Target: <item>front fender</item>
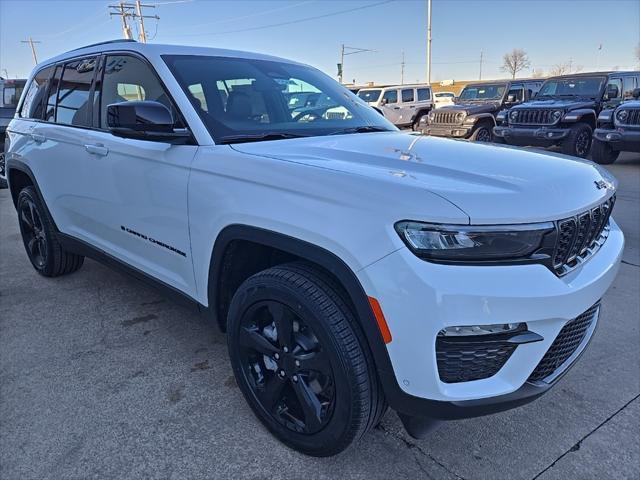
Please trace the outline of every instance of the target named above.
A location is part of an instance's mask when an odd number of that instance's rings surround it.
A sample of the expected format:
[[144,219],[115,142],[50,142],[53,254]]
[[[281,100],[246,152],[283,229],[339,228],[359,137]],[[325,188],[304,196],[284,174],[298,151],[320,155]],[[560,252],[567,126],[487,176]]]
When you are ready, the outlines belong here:
[[487,119],[491,120],[492,126],[496,126],[496,124],[495,117],[490,113],[480,113],[482,114],[473,115],[469,116],[466,118],[464,123],[468,125],[473,125],[480,121]]
[[562,119],[562,123],[572,123],[583,122],[587,121],[595,127],[596,119],[596,114],[595,110],[591,109],[578,109],[567,112]]

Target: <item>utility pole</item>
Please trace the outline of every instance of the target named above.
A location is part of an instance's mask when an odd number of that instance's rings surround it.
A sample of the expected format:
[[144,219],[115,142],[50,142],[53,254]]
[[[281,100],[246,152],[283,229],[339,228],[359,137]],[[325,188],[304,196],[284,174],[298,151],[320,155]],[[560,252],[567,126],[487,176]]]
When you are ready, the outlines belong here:
[[340,62],[338,65],[338,78],[340,83],[344,82],[343,81],[344,71],[344,56],[367,52],[374,52],[374,50],[347,46],[343,44],[341,46],[341,53]]
[[428,86],[431,84],[431,44],[432,40],[431,29],[432,5],[432,0],[427,0],[427,52],[426,57],[427,63],[426,76]]
[[483,52],[481,49],[480,56],[480,61],[479,76],[479,80],[482,80],[482,75],[483,57]]
[[35,43],[36,44],[42,43],[39,41],[35,41],[30,37],[26,40],[21,41],[21,43],[29,44],[32,52],[32,56],[34,61],[34,64],[37,65],[38,63],[35,47]]
[[156,15],[143,15],[143,8],[155,8],[155,5],[142,4],[140,0],[136,0],[135,4],[123,2],[121,2],[117,5],[111,5],[107,7],[115,11],[109,13],[111,16],[116,15],[121,17],[123,36],[126,39],[132,39],[132,35],[131,28],[128,23],[127,19],[130,18],[134,21],[138,20],[139,24],[139,41],[147,44],[147,37],[144,22],[144,18],[152,18],[156,20],[160,20],[160,17]]
[[404,83],[404,78],[405,60],[405,54],[403,49],[402,53],[401,72],[401,85],[405,84]]
[[569,62],[569,73],[571,73],[573,69],[573,62],[572,57],[570,57]]

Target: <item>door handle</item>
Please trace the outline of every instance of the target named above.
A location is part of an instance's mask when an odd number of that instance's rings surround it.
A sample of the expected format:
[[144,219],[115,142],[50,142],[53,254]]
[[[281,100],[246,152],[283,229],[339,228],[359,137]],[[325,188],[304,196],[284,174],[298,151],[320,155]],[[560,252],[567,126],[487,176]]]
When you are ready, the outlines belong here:
[[30,135],[33,140],[37,143],[42,143],[46,141],[46,137],[44,135],[33,133],[30,134]]
[[108,148],[101,144],[85,144],[84,147],[88,153],[100,156],[105,156],[108,154],[109,150]]
[[393,107],[394,110],[398,110],[401,108],[399,107]]

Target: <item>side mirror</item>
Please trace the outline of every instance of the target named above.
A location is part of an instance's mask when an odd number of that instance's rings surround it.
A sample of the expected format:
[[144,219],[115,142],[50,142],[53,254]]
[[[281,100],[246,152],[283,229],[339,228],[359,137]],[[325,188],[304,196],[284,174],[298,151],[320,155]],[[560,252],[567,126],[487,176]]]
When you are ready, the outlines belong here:
[[606,94],[606,99],[608,100],[617,98],[619,94],[619,90],[616,84],[609,84],[607,85]]
[[507,103],[514,103],[516,100],[516,96],[513,94],[509,94],[507,98]]
[[388,99],[384,98],[381,101],[381,105],[383,106],[388,104]]
[[640,97],[640,88],[635,88],[632,92],[632,97],[635,99],[639,99]]
[[165,139],[190,138],[190,133],[185,130],[178,131],[174,129],[174,119],[169,109],[161,103],[153,101],[130,101],[107,105],[107,126],[113,134],[124,137],[159,140]]

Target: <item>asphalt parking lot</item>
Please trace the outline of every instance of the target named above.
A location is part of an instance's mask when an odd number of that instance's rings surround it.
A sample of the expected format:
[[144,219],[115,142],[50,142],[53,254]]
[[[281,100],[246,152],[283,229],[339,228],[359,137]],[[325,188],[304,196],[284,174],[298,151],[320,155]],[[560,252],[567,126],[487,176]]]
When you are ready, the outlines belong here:
[[142,284],[89,260],[77,274],[55,279],[42,278],[32,269],[23,248],[9,191],[0,190],[0,478],[4,480],[42,479],[137,478],[195,479],[204,478],[255,479],[259,478],[316,479],[328,478],[531,479],[569,479],[640,478],[640,154],[625,154],[610,169],[621,182],[614,216],[626,234],[627,244],[619,276],[603,300],[603,313],[594,340],[582,359],[548,395],[522,408],[497,415],[444,424],[427,440],[417,441],[405,434],[395,413],[389,411],[381,425],[345,453],[330,459],[308,458],[281,445],[257,422],[236,386],[227,355],[225,337],[194,314],[166,300]]

